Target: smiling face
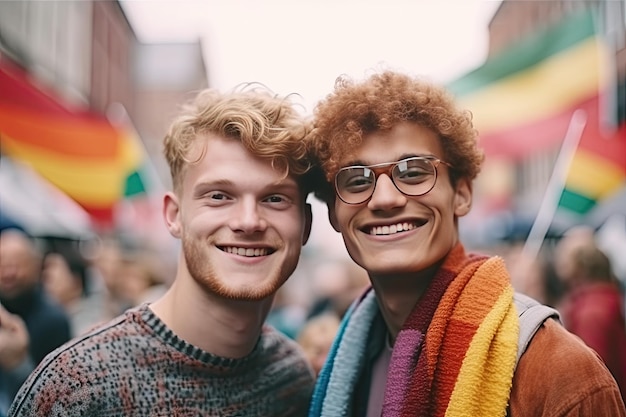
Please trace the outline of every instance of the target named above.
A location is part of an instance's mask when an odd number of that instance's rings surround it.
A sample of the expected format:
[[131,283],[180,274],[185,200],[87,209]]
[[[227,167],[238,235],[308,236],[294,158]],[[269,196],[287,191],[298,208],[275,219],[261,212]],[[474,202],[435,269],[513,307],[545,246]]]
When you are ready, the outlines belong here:
[[[337,198],[329,208],[331,223],[341,233],[350,256],[371,275],[389,275],[411,273],[425,270],[442,260],[458,240],[456,218],[467,214],[471,205],[471,184],[466,179],[458,179],[455,190],[450,181],[450,168],[443,163],[437,167],[437,181],[431,191],[421,196],[407,196],[399,191],[388,176],[384,173],[378,176],[375,190],[369,200],[361,204],[349,205]],[[389,131],[380,131],[365,135],[357,151],[345,157],[340,166],[369,165],[402,160],[408,157],[432,155],[445,161],[445,156],[437,135],[432,131],[415,123],[402,122]]]
[[199,139],[190,151],[191,159],[200,154],[202,146],[206,143],[206,151],[201,159],[186,168],[180,189],[177,194],[170,193],[166,196],[164,212],[170,234],[182,240],[183,254],[183,277],[189,277],[204,290],[222,297],[237,300],[261,300],[275,293],[296,268],[302,246],[308,238],[311,220],[310,208],[305,203],[296,179],[290,176],[286,178],[271,167],[270,162],[252,156],[239,141],[208,134],[205,141]]

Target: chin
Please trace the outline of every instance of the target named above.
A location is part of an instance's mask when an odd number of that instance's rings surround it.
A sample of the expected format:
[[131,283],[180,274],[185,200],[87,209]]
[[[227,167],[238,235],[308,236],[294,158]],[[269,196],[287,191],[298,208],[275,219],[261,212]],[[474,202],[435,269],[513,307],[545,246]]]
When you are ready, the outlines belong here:
[[257,291],[253,292],[249,291],[245,292],[239,291],[224,291],[224,292],[216,294],[222,297],[228,299],[235,301],[247,301],[252,302],[261,301],[265,299],[273,294],[273,292],[269,293],[265,293]]
[[409,259],[408,255],[400,257],[400,256],[395,255],[381,262],[364,262],[363,267],[365,269],[370,273],[377,274],[402,274],[422,271],[431,267],[434,262],[424,258],[416,259]]
[[273,283],[261,283],[253,285],[232,285],[228,286],[224,285],[212,289],[213,293],[220,297],[237,301],[260,301],[274,295],[280,286]]
[[405,266],[398,266],[396,265],[392,267],[390,266],[372,266],[367,268],[368,272],[374,275],[384,275],[397,274],[401,274],[414,271],[413,269]]

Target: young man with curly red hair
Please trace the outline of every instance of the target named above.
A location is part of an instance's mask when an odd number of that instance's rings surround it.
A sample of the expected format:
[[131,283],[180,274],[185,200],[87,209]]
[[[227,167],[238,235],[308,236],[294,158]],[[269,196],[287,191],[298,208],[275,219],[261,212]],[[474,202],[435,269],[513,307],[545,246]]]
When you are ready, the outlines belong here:
[[533,307],[536,303],[513,291],[503,259],[467,252],[459,238],[458,219],[471,211],[473,189],[472,183],[479,172],[483,158],[469,112],[458,109],[451,94],[435,84],[397,72],[385,71],[358,82],[345,77],[338,79],[334,92],[320,102],[314,112],[314,128],[309,138],[326,177],[316,194],[327,203],[332,226],[341,234],[351,258],[368,272],[372,286],[348,311],[317,381],[309,416],[533,416],[626,415],[617,385],[597,355],[553,319],[542,320],[526,351],[520,345],[527,320],[517,314],[521,302]]

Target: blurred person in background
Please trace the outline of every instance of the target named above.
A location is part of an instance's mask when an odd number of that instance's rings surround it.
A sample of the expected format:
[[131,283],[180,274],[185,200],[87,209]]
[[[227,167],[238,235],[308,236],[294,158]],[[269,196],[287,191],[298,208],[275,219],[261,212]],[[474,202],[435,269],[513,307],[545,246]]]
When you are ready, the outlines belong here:
[[512,285],[515,290],[531,297],[540,302],[552,306],[556,305],[553,292],[549,287],[551,286],[549,274],[550,270],[549,262],[545,258],[546,254],[543,250],[536,256],[532,257],[524,253],[523,244],[514,244],[507,250],[502,255],[510,275]]
[[34,367],[49,353],[70,339],[70,323],[61,306],[48,297],[41,287],[40,279],[42,256],[35,243],[24,231],[14,228],[0,229],[0,412],[6,412],[17,391]]
[[306,320],[306,311],[305,307],[294,301],[286,286],[282,286],[275,295],[272,306],[265,322],[290,338],[294,340],[304,324]]
[[16,229],[5,229],[0,232],[0,303],[10,312],[20,317],[25,322],[30,338],[30,346],[29,350],[31,358],[35,364],[39,363],[46,355],[70,339],[71,333],[69,318],[61,306],[47,295],[43,289],[41,281],[42,261],[42,254],[30,236],[23,232]]
[[296,340],[302,347],[314,371],[315,375],[319,375],[327,356],[340,324],[340,319],[337,314],[331,311],[327,311],[319,314],[311,318],[305,322],[297,336]]
[[104,302],[102,294],[94,291],[88,287],[87,270],[85,263],[66,253],[51,251],[46,254],[43,262],[42,279],[43,287],[47,294],[62,306],[69,317],[71,325],[71,333],[72,337],[81,335],[94,326],[105,321]]
[[368,288],[370,284],[366,271],[349,259],[338,259],[336,260],[328,260],[320,263],[315,269],[313,273],[313,291],[315,297],[307,315],[308,320],[318,315],[330,312],[341,318],[345,313],[352,302]]
[[311,207],[305,202],[311,187],[308,173],[311,166],[305,141],[309,128],[289,97],[281,97],[255,84],[226,93],[210,90],[201,91],[173,123],[164,141],[166,158],[171,170],[173,190],[165,194],[163,213],[168,231],[182,242],[176,276],[167,292],[153,304],[143,304],[65,346],[44,360],[22,387],[9,412],[10,416],[86,415],[93,416],[233,415],[242,416],[306,416],[315,377],[299,345],[264,323],[275,294],[296,269],[303,246],[309,237],[311,222]]
[[121,297],[127,300],[128,304],[133,307],[138,306],[144,303],[151,303],[155,301],[163,295],[167,291],[167,287],[157,271],[160,264],[159,260],[151,256],[147,253],[139,253],[143,251],[136,251],[133,253],[122,258],[119,274],[123,278],[121,281]]
[[19,388],[33,369],[34,364],[30,358],[29,351],[30,340],[26,326],[22,319],[18,316],[10,313],[0,304],[0,416],[4,416],[8,411],[10,405]]
[[536,306],[553,314],[553,310],[514,292],[503,259],[466,252],[459,238],[458,219],[468,214],[472,206],[473,184],[483,162],[470,112],[458,108],[452,95],[442,87],[422,79],[393,71],[373,72],[361,83],[342,76],[336,81],[335,88],[314,110],[314,127],[309,138],[326,176],[315,194],[327,203],[331,225],[341,234],[350,257],[368,272],[373,289],[358,299],[345,316],[316,384],[309,416],[451,415],[460,416],[626,416],[626,411],[616,383],[595,353],[553,319],[528,322],[523,306]]
[[624,296],[619,283],[613,272],[611,263],[607,255],[597,247],[593,237],[593,232],[576,231],[563,237],[555,248],[555,268],[566,289],[565,295],[558,306],[565,327],[578,336],[590,347],[596,351],[608,367],[620,387],[622,398],[626,398],[626,321],[624,315]]
[[576,273],[577,264],[572,261],[577,251],[582,248],[589,247],[597,247],[594,229],[588,226],[583,225],[573,227],[566,231],[562,237],[558,241],[554,247],[552,261],[554,271],[557,277],[560,281],[562,285],[568,285],[572,278]]
[[126,249],[123,245],[120,239],[114,236],[104,236],[93,251],[91,265],[91,273],[93,280],[94,287],[102,293],[104,306],[104,319],[109,320],[121,314],[132,306],[125,293],[125,288],[124,277],[121,272],[122,270]]

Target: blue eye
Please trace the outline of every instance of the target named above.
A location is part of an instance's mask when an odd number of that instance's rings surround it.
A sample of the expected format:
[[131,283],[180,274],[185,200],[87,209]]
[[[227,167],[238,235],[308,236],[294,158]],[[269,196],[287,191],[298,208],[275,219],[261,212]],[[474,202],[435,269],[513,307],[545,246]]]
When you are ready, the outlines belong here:
[[274,194],[265,198],[263,201],[268,207],[279,210],[286,209],[292,206],[294,200],[288,196],[280,194]]
[[270,196],[267,200],[268,202],[275,203],[283,202],[284,198],[280,196],[274,195],[275,196]]
[[224,200],[228,197],[224,194],[219,192],[212,192],[208,194],[208,196],[209,198],[215,200]]
[[206,204],[212,206],[220,206],[227,203],[232,200],[231,196],[221,191],[211,191],[204,193],[201,197],[202,201]]

